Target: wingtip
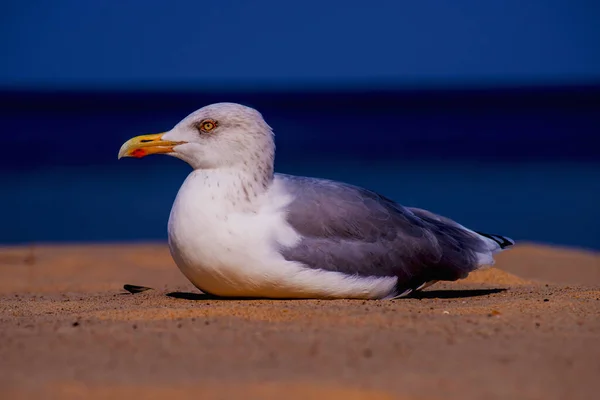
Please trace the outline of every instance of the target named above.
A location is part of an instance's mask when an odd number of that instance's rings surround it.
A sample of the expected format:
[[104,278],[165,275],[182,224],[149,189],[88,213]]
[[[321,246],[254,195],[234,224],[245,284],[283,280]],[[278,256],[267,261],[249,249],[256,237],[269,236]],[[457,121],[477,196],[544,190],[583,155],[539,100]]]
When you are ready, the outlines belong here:
[[516,242],[512,239],[508,237],[500,235],[493,234],[489,234],[477,231],[476,233],[482,236],[494,241],[495,242],[499,245],[501,249],[504,249],[513,246]]

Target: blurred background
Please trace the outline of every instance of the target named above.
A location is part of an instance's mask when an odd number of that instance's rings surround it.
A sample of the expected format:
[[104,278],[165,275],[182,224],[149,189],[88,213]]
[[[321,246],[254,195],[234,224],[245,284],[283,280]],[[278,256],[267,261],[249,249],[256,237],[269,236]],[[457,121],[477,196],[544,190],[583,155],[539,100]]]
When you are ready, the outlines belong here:
[[450,217],[474,229],[511,236],[515,239],[600,250],[600,3],[595,0],[482,1],[478,0],[364,1],[342,0],[289,2],[274,0],[154,1],[4,0],[0,5],[0,120],[2,149],[0,159],[0,243],[164,240],[171,203],[190,168],[173,157],[116,160],[120,145],[131,136],[167,130],[193,110],[216,101],[235,101],[257,108],[275,130],[278,148],[276,168],[282,172],[343,180],[381,192],[405,205],[423,207]]

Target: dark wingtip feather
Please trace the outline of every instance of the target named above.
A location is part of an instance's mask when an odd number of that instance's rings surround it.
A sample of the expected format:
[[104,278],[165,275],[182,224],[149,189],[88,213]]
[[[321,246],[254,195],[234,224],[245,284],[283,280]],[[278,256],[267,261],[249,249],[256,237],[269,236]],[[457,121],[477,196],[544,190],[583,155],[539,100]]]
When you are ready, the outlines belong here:
[[496,242],[500,247],[502,249],[515,245],[515,241],[507,237],[499,235],[493,234],[489,234],[481,232],[476,231],[476,233],[482,236],[490,239]]

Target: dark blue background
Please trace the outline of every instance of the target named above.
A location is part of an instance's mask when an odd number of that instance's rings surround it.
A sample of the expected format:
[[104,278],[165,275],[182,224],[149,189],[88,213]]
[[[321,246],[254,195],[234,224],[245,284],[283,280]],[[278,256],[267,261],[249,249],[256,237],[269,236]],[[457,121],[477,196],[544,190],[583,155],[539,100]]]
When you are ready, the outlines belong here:
[[541,85],[584,83],[600,80],[600,3],[596,0],[370,0],[314,0],[292,1],[270,0],[124,0],[92,1],[70,0],[3,0],[0,5],[0,85],[26,87],[112,88],[211,89],[232,86],[255,89],[267,86],[277,88],[366,86],[437,87],[441,86],[534,84]]
[[305,2],[302,6],[273,1],[253,2],[86,2],[64,1],[3,2],[0,15],[0,119],[2,152],[0,158],[0,243],[165,239],[169,208],[190,167],[170,157],[115,160],[120,145],[131,136],[166,130],[190,112],[214,101],[235,101],[259,108],[278,136],[278,171],[338,179],[369,187],[408,205],[429,208],[478,230],[505,234],[517,239],[600,249],[600,136],[600,31],[598,5],[592,1],[481,2],[477,1],[371,2]]

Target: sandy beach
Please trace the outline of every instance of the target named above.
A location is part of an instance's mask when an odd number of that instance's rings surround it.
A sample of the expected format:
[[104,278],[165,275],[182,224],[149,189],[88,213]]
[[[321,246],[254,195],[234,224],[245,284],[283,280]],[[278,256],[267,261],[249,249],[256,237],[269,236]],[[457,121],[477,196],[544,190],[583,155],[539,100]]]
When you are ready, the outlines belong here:
[[[600,395],[600,372],[600,254],[531,244],[523,244],[499,255],[495,268],[474,273],[466,280],[434,285],[417,297],[393,301],[307,300],[221,300],[208,298],[190,285],[173,263],[165,243],[140,244],[62,245],[7,247],[0,249],[0,397],[6,399],[29,398],[115,398],[284,399],[592,399]],[[123,289],[125,283],[153,288],[133,295]]]

